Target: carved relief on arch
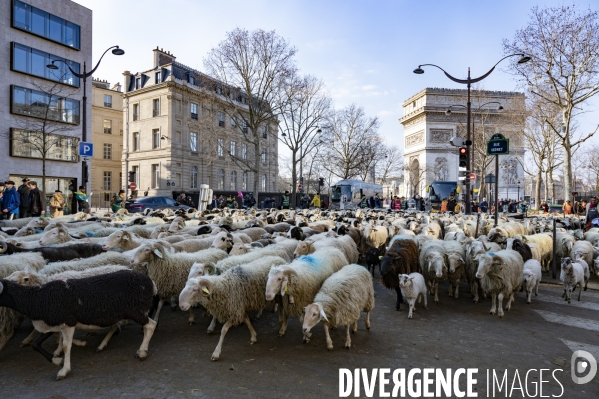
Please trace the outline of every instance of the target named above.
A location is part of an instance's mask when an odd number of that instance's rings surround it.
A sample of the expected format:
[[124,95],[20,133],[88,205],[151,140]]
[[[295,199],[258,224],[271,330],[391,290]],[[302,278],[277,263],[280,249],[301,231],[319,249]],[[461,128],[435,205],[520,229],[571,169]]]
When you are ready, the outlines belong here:
[[424,131],[420,131],[418,132],[405,137],[405,147],[409,147],[424,143]]
[[430,132],[430,142],[433,143],[442,143],[447,144],[451,138],[453,134],[453,130],[451,129],[431,129]]

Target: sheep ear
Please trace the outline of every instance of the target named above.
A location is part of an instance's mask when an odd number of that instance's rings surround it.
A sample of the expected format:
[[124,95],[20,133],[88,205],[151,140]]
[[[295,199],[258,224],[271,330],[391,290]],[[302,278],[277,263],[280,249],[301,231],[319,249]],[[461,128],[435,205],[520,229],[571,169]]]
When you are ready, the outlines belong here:
[[205,272],[207,272],[207,274],[214,275],[216,272],[216,270],[215,266],[211,263],[206,263],[204,267]]
[[318,304],[318,305],[320,312],[320,316],[327,322],[329,322],[329,320],[328,320],[323,308],[322,309],[322,305]]
[[288,277],[285,277],[281,285],[281,289],[280,293],[282,297],[283,296],[287,293],[288,289]]
[[158,257],[162,259],[163,257],[162,253],[161,252],[158,248],[157,248],[153,250],[153,253]]

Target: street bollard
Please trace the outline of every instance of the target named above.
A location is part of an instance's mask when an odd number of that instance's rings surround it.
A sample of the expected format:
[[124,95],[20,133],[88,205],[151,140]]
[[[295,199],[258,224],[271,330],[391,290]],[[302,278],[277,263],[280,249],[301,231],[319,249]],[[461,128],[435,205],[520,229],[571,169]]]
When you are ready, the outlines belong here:
[[557,278],[557,272],[556,268],[557,264],[556,259],[556,218],[554,215],[553,220],[553,231],[552,236],[553,240],[552,253],[552,278],[555,279]]
[[478,238],[478,233],[480,218],[480,213],[478,213],[477,216],[477,221],[475,233],[475,239]]

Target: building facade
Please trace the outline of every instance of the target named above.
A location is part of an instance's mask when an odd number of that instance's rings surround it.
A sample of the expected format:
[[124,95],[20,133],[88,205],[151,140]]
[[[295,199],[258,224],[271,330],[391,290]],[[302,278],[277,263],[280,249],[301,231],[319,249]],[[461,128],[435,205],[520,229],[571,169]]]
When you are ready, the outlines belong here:
[[[408,99],[403,104],[404,116],[399,120],[404,128],[404,176],[407,196],[425,195],[426,188],[433,180],[458,181],[458,148],[451,145],[449,140],[453,137],[459,137],[466,140],[467,102],[467,89],[426,88]],[[500,156],[499,187],[499,198],[516,199],[518,182],[523,186],[524,178],[522,163],[525,151],[521,133],[524,127],[523,109],[525,97],[523,93],[496,91],[473,91],[471,95],[472,135],[474,146],[469,150],[475,157],[473,173],[477,176],[472,186],[475,196],[481,188],[481,197],[486,197],[490,186],[484,183],[484,176],[495,172],[494,157],[486,156],[486,145],[491,136],[496,133],[501,133],[510,140],[510,154]]]
[[121,87],[118,83],[111,88],[109,82],[93,78],[91,95],[92,109],[91,139],[94,145],[94,155],[92,159],[90,170],[92,198],[92,206],[107,208],[110,204],[110,199],[122,189],[126,183],[123,178],[121,156],[122,158],[124,133],[123,126],[123,105]]
[[[82,100],[82,81],[71,74],[65,64],[69,65],[77,72],[82,71],[84,62],[91,66],[92,52],[92,11],[70,0],[58,0],[50,2],[41,0],[8,0],[0,2],[0,45],[3,55],[0,60],[0,157],[3,161],[0,167],[0,179],[4,180],[9,178],[19,184],[23,176],[36,181],[49,198],[57,188],[62,190],[69,200],[72,196],[69,188],[80,184],[81,166],[77,152],[78,142],[81,136]],[[87,120],[91,122],[91,104],[88,104]],[[44,160],[46,181],[42,181]],[[58,69],[46,68],[53,63]]]
[[124,71],[124,124],[125,144],[123,151],[123,176],[127,176],[129,171],[135,172],[135,181],[139,197],[147,191],[149,195],[163,195],[170,196],[175,192],[197,192],[201,184],[207,184],[215,191],[255,191],[253,173],[244,168],[242,162],[253,159],[253,146],[244,139],[244,134],[259,134],[261,142],[259,189],[263,192],[275,191],[277,187],[278,165],[278,126],[274,123],[261,127],[259,132],[249,132],[242,118],[233,116],[247,113],[247,99],[240,92],[235,102],[224,97],[224,88],[209,77],[176,61],[176,56],[159,48],[153,49],[154,63],[152,69],[134,74]]

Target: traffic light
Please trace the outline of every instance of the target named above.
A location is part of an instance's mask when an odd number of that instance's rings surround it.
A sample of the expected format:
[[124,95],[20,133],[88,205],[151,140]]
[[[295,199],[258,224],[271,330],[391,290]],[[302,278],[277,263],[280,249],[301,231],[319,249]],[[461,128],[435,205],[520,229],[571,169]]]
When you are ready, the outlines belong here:
[[84,176],[83,180],[84,180],[83,184],[87,183],[89,180],[89,176],[88,167],[87,163],[84,163],[83,166],[83,176]]
[[134,171],[129,171],[128,174],[128,182],[132,183],[135,182],[136,178],[136,172]]
[[320,177],[319,180],[319,186],[324,186],[324,178]]
[[468,169],[468,160],[469,156],[467,147],[460,147],[459,150],[459,167],[462,168]]

